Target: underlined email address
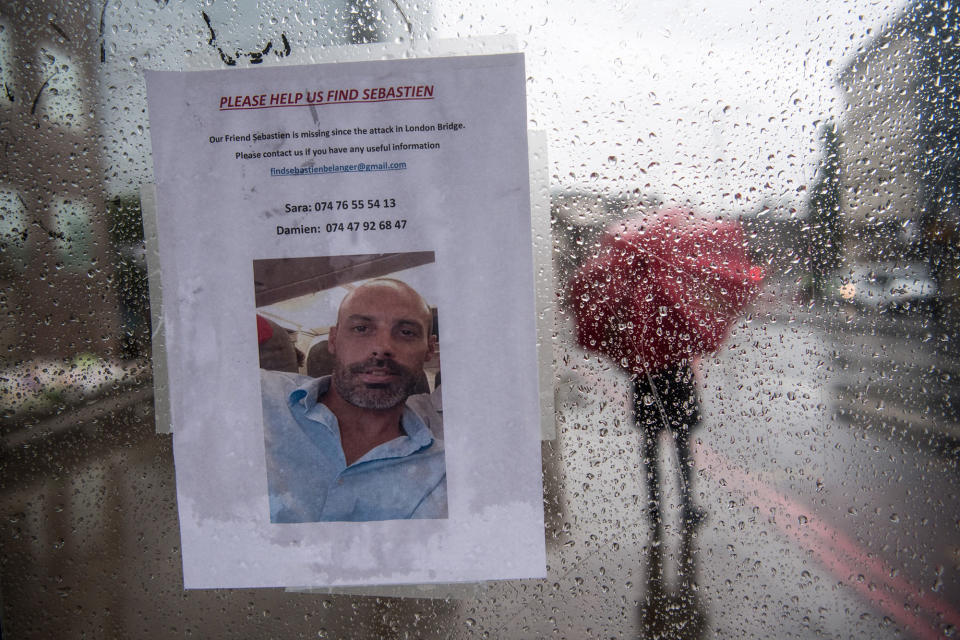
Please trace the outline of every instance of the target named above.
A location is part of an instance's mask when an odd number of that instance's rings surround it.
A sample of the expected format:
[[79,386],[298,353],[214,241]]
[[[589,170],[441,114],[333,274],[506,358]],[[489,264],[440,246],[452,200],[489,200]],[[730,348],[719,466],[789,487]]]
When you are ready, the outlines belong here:
[[335,164],[315,166],[295,167],[270,167],[270,177],[331,174],[336,173],[382,171],[402,171],[407,169],[407,162],[384,162],[371,164],[362,163],[352,164]]

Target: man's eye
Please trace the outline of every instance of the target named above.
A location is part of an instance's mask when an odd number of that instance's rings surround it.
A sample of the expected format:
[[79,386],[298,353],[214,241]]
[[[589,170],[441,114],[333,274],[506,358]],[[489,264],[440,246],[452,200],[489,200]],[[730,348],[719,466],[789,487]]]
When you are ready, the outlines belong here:
[[352,327],[352,332],[360,334],[365,333],[369,330],[368,326],[364,325],[356,325]]

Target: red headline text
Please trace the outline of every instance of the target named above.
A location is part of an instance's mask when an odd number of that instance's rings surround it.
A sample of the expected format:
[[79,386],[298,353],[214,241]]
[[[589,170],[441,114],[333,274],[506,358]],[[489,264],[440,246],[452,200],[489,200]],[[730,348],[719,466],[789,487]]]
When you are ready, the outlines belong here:
[[219,110],[235,110],[317,105],[391,101],[398,100],[428,100],[434,98],[434,85],[399,85],[401,86],[320,90],[313,91],[269,93],[245,95],[221,96],[219,100]]

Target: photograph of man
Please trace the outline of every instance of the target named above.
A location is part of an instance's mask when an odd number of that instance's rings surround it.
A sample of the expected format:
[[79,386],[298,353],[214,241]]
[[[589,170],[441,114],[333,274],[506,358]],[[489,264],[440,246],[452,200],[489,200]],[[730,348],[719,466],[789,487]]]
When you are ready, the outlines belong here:
[[330,327],[327,347],[334,361],[332,375],[313,378],[291,373],[262,370],[262,400],[271,522],[366,521],[447,517],[446,479],[443,442],[406,403],[424,376],[424,365],[438,349],[431,311],[423,297],[405,282],[389,278],[379,278],[367,281],[349,292],[340,303],[335,326]]

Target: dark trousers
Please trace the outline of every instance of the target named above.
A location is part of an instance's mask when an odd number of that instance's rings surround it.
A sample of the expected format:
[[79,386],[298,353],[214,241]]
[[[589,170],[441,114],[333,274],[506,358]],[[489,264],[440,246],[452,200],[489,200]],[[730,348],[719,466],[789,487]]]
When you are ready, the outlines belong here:
[[670,433],[676,445],[681,478],[681,498],[684,517],[690,512],[692,505],[690,496],[692,467],[689,445],[690,432],[700,421],[699,402],[692,370],[687,363],[666,368],[654,373],[640,374],[634,382],[634,409],[636,423],[641,432],[643,443],[642,449],[643,461],[646,467],[648,494],[648,512],[653,522],[658,528],[661,524],[660,504],[661,498],[657,444],[664,430]]

